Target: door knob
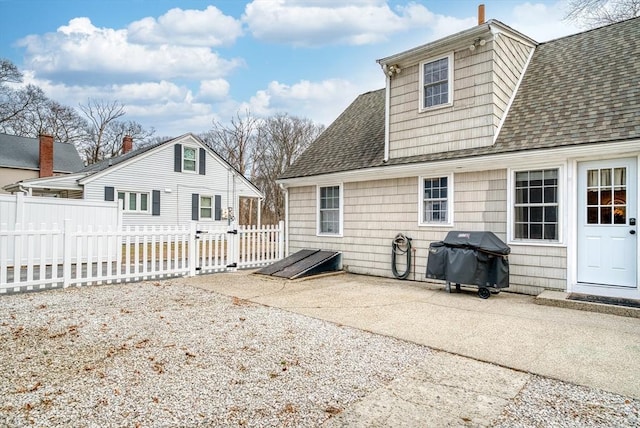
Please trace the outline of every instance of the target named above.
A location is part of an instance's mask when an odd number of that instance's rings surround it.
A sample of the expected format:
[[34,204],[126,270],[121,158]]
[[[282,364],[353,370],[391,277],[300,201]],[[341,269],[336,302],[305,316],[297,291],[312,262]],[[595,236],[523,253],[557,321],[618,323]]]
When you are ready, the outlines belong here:
[[632,235],[635,235],[636,233],[636,231],[634,230],[630,230],[630,232],[628,232]]

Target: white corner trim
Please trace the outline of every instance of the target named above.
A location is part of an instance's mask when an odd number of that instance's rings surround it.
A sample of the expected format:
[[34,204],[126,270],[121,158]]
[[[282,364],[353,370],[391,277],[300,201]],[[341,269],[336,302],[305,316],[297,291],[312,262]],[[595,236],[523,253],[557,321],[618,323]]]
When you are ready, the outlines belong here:
[[515,87],[512,95],[509,100],[495,133],[493,140],[493,144],[495,144],[500,133],[504,123],[508,115],[513,102],[517,94],[522,81],[525,75],[532,58],[535,52],[536,48],[534,45],[524,66],[520,77]]
[[386,163],[389,159],[390,147],[390,128],[389,130],[390,122],[390,95],[391,89],[390,87],[391,83],[391,79],[389,75],[386,75],[385,101],[385,118],[384,149],[384,157],[383,161]]

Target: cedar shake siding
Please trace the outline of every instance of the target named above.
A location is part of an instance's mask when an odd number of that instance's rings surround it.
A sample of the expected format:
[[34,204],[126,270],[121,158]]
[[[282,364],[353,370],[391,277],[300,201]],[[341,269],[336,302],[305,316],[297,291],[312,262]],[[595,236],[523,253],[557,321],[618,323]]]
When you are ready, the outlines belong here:
[[[429,243],[443,239],[450,230],[492,231],[505,241],[507,224],[506,217],[507,171],[503,169],[487,171],[454,174],[454,227],[418,226],[419,178],[415,177],[343,183],[344,220],[342,237],[316,236],[317,198],[316,186],[293,187],[289,189],[289,249],[291,253],[307,248],[320,248],[328,250],[341,251],[343,267],[349,272],[387,277],[393,277],[391,270],[391,242],[397,233],[402,232],[413,238],[413,245],[416,250],[415,266],[416,280],[424,282]],[[535,294],[544,288],[564,289],[566,263],[566,249],[562,247],[539,247],[527,245],[513,245],[510,257],[511,291]]]
[[[455,151],[489,146],[493,144],[498,127],[523,71],[532,48],[502,33],[498,33],[493,40],[477,48],[472,53],[468,48],[454,52],[454,87],[453,105],[420,111],[420,63],[402,69],[401,73],[391,79],[390,115],[390,159],[401,158],[428,154]],[[428,60],[430,58],[417,58],[416,61]]]

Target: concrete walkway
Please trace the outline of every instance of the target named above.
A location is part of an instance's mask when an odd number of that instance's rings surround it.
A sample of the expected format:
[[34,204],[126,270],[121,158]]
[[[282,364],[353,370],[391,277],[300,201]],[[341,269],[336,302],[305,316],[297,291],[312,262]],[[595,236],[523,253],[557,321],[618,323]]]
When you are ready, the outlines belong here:
[[[485,300],[478,298],[475,289],[449,294],[443,288],[428,284],[349,274],[334,275],[300,281],[279,280],[250,274],[245,271],[183,279],[186,283],[223,294],[388,336],[417,343],[442,351],[434,361],[440,360],[439,379],[434,378],[434,373],[418,367],[377,393],[388,397],[369,397],[331,423],[336,426],[382,426],[386,417],[398,421],[412,416],[407,406],[418,406],[423,409],[425,401],[437,412],[433,399],[447,396],[437,392],[438,388],[450,388],[450,399],[456,399],[457,414],[452,415],[458,423],[469,418],[480,426],[486,425],[496,414],[486,410],[493,408],[500,410],[504,407],[502,402],[515,396],[532,373],[640,399],[640,319],[534,304],[534,297],[502,293]],[[458,395],[472,392],[476,398],[471,403]],[[439,420],[438,425],[447,425],[446,421]],[[359,415],[358,406],[365,406]],[[361,417],[368,414],[368,423]],[[454,357],[450,354],[474,359]]]

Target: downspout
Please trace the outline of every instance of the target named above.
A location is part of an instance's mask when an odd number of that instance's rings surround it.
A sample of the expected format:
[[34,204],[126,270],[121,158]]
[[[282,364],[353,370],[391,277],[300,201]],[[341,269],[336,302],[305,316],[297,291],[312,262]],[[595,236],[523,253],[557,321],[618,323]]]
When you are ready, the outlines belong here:
[[389,128],[390,118],[390,92],[391,78],[387,70],[387,65],[383,63],[382,67],[385,75],[386,84],[385,85],[385,132],[384,137],[385,141],[384,146],[384,157],[383,162],[387,162],[389,160],[390,144],[390,132]]
[[288,188],[281,183],[280,182],[280,187],[284,195],[285,217],[284,233],[285,237],[285,257],[288,257],[289,253],[289,197]]

